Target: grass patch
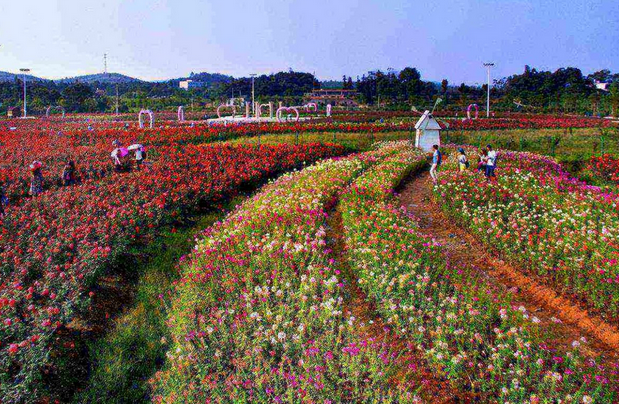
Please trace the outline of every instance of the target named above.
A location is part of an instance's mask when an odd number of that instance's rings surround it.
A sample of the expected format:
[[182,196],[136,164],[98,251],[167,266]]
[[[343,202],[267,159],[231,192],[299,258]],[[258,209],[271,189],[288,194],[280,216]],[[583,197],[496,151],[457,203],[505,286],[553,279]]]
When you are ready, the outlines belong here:
[[351,150],[360,151],[364,151],[369,150],[374,142],[381,141],[412,139],[414,140],[414,133],[408,132],[359,133],[327,132],[300,132],[297,134],[272,134],[239,138],[227,141],[226,143],[233,144],[279,144],[283,143],[292,144],[298,144],[318,142],[323,143],[334,143],[339,144]]
[[[181,257],[189,253],[195,244],[195,236],[215,222],[221,219],[244,198],[240,196],[196,218],[183,228],[167,231],[148,246],[139,250],[139,257],[135,264],[139,265],[142,274],[135,286],[135,296],[131,307],[118,318],[112,331],[105,337],[91,343],[90,349],[91,367],[89,382],[85,389],[77,393],[74,400],[75,403],[141,403],[150,402],[148,380],[164,362],[167,348],[168,332],[165,322],[167,314],[162,294],[170,293],[172,284],[178,277],[178,264]],[[126,268],[127,271],[135,270],[136,266]]]

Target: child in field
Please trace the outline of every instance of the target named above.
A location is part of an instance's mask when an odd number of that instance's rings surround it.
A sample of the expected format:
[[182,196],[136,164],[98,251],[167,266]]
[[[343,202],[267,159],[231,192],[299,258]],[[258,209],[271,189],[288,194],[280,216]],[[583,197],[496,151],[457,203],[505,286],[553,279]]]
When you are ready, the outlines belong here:
[[469,164],[468,159],[463,148],[459,148],[458,150],[459,154],[458,157],[459,171],[462,172],[466,170],[468,168]]
[[487,151],[486,149],[482,149],[478,155],[479,159],[478,166],[478,171],[479,171],[485,174],[486,170],[488,156],[487,158]]
[[439,146],[437,145],[433,145],[434,152],[433,155],[432,160],[432,164],[430,170],[430,175],[434,183],[436,184],[438,179],[438,175],[437,171],[440,166],[442,162],[442,154],[439,150]]
[[139,170],[140,170],[142,164],[144,159],[145,155],[144,151],[142,147],[139,147],[139,148],[135,150],[135,157],[136,169]]

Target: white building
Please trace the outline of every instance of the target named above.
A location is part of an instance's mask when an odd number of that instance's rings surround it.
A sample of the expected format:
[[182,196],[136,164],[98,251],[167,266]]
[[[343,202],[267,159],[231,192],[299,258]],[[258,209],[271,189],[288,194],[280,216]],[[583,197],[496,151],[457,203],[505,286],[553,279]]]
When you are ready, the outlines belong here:
[[609,88],[611,83],[607,83],[596,81],[595,82],[595,87],[600,90],[605,91],[609,91]]
[[432,146],[436,144],[440,146],[440,133],[441,127],[436,119],[432,115],[427,109],[415,125],[416,133],[416,139],[415,146],[427,152],[432,151]]
[[187,90],[195,88],[200,88],[204,87],[204,83],[191,80],[184,80],[179,82],[179,88]]

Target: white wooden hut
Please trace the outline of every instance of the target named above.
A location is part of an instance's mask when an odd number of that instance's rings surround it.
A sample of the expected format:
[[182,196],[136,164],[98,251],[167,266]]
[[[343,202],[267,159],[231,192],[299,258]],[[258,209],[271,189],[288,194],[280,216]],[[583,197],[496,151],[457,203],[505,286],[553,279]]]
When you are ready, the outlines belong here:
[[416,139],[415,146],[427,152],[432,151],[432,145],[440,145],[440,133],[441,127],[436,119],[432,115],[427,109],[415,125],[416,133]]

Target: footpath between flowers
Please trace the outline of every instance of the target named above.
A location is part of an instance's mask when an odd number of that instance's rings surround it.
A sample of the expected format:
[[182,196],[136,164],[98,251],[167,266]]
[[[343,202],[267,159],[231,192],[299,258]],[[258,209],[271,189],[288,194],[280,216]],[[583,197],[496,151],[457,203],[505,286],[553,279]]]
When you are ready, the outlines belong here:
[[[266,188],[222,222],[207,231],[189,261],[183,265],[183,275],[172,303],[169,320],[173,340],[168,351],[166,367],[152,379],[156,402],[233,401],[272,402],[416,402],[437,388],[431,384],[446,382],[445,395],[438,400],[451,398],[452,390],[457,396],[509,403],[569,402],[612,402],[617,397],[616,380],[585,354],[585,340],[577,340],[567,351],[555,350],[529,313],[511,305],[509,296],[495,293],[495,288],[446,260],[442,247],[421,231],[414,216],[398,207],[392,191],[408,174],[425,166],[425,158],[405,143],[395,143],[366,154],[321,163],[300,172],[284,176]],[[344,281],[355,277],[370,301],[374,303],[385,328],[368,327],[371,315],[356,319],[349,305],[352,288]],[[329,245],[328,213],[334,205],[341,212],[345,245],[335,257]],[[345,258],[354,276],[342,274],[337,259]],[[410,342],[405,353],[392,337]],[[422,369],[431,369],[435,374],[429,377]]]

